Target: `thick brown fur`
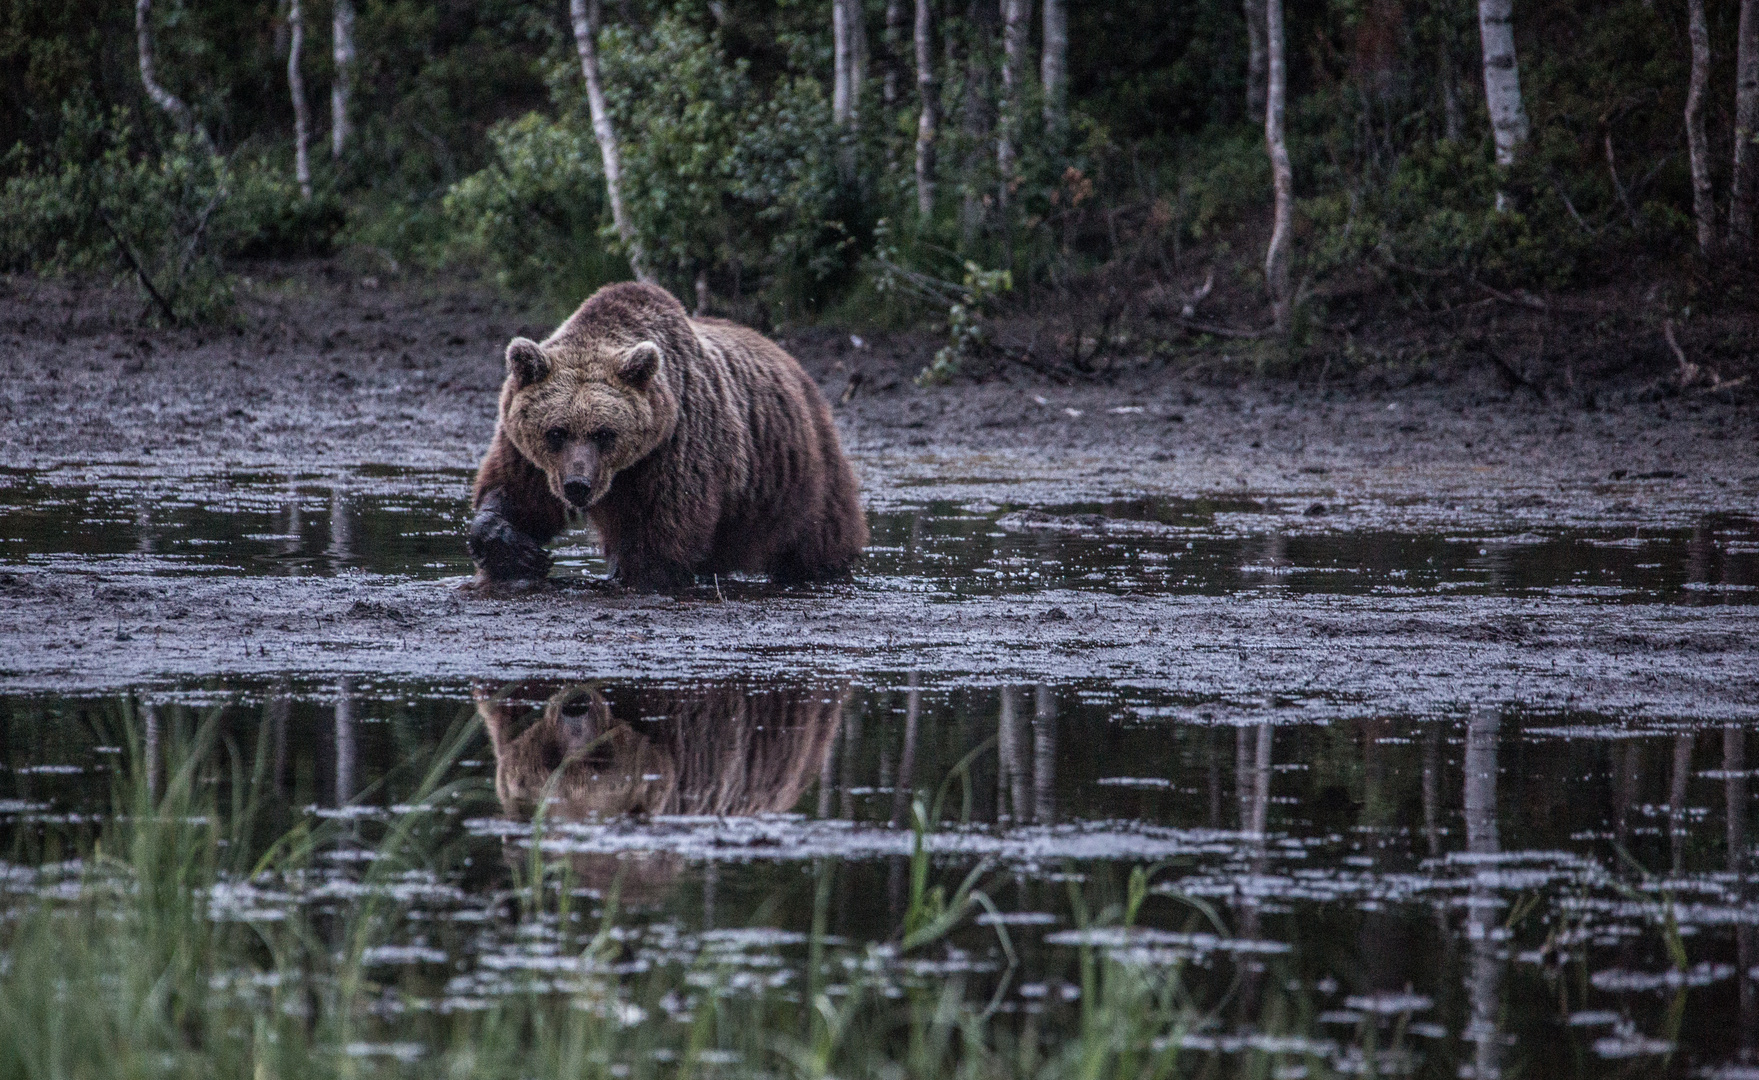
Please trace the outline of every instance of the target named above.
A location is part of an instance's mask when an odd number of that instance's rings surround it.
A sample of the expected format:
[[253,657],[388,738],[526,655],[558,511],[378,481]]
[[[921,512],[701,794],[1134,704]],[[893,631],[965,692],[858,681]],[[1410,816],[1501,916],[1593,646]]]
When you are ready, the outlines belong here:
[[[477,689],[477,710],[490,736],[496,767],[496,791],[504,814],[516,820],[528,820],[545,801],[549,820],[575,821],[649,815],[743,816],[792,811],[829,761],[849,691],[841,685],[771,688],[728,682],[687,689],[642,691],[615,704],[591,687],[514,686],[494,695]],[[602,893],[615,888],[623,905],[649,906],[663,902],[684,863],[675,852],[663,851],[579,852],[567,857],[577,884]],[[542,700],[542,711],[520,732],[517,725]],[[528,855],[512,848],[508,859],[521,867]]]
[[831,685],[772,688],[729,682],[685,689],[644,691],[616,707],[599,692],[583,686],[564,687],[548,697],[538,718],[516,735],[513,727],[530,708],[506,696],[477,695],[477,709],[489,733],[496,763],[496,791],[505,814],[519,819],[531,816],[548,794],[552,818],[584,820],[633,815],[744,816],[792,811],[824,765],[840,723],[846,688]]
[[672,295],[652,285],[626,283],[600,289],[541,345],[516,338],[510,345],[495,439],[477,477],[471,547],[482,581],[542,578],[549,566],[540,546],[565,529],[571,500],[597,530],[616,580],[641,589],[686,585],[698,574],[751,571],[785,582],[833,577],[849,569],[869,538],[857,487],[823,394],[789,354],[757,332],[719,319],[691,319]]

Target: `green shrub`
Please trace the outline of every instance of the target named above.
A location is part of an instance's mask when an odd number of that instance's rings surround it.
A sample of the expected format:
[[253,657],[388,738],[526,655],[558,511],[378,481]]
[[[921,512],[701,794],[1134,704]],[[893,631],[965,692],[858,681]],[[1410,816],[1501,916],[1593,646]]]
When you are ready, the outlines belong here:
[[288,167],[268,153],[223,157],[198,135],[141,132],[122,109],[105,113],[68,104],[62,111],[56,141],[37,154],[16,146],[6,161],[8,177],[0,188],[0,255],[6,269],[52,275],[106,275],[133,281],[142,291],[150,316],[167,323],[208,322],[228,318],[233,310],[232,280],[223,263],[227,256],[277,257],[327,254],[343,226],[343,205],[332,190],[302,199]]
[[627,265],[608,247],[606,231],[609,225],[599,152],[589,127],[532,113],[495,126],[490,132],[491,165],[454,185],[444,198],[444,211],[454,230],[454,254],[478,259],[491,268],[501,286],[518,293],[539,296],[561,305],[573,304],[602,283],[627,277]]
[[230,283],[220,266],[218,233],[227,223],[223,208],[234,182],[228,164],[197,137],[177,133],[160,152],[138,149],[133,127],[122,109],[106,114],[69,104],[63,107],[58,138],[47,151],[33,156],[15,147],[7,171],[14,173],[0,190],[0,241],[11,268],[53,275],[105,273],[134,278],[148,298],[151,312],[166,322],[208,321],[225,315],[232,303]]
[[[602,56],[609,101],[622,150],[624,199],[634,229],[660,281],[681,296],[690,297],[699,274],[736,307],[743,301],[758,303],[760,321],[774,311],[819,304],[824,283],[852,266],[848,233],[837,215],[836,138],[822,89],[812,78],[787,74],[765,92],[754,86],[746,62],[729,60],[718,39],[669,11],[648,30],[612,26],[602,33]],[[452,256],[484,262],[507,289],[571,303],[605,282],[629,277],[629,267],[609,217],[601,164],[575,62],[558,59],[549,72],[555,117],[531,113],[490,129],[490,165],[452,185],[443,202],[453,232]]]
[[1578,276],[1583,260],[1594,252],[1596,238],[1571,218],[1559,192],[1547,181],[1542,163],[1527,163],[1511,172],[1497,168],[1483,147],[1443,141],[1418,146],[1402,156],[1385,182],[1373,188],[1334,191],[1301,201],[1301,213],[1314,227],[1307,256],[1310,269],[1319,276],[1364,264],[1415,277],[1450,275],[1461,280],[1479,279],[1509,286],[1559,286]]
[[345,207],[333,187],[319,185],[310,199],[301,197],[290,164],[267,152],[234,156],[229,163],[233,179],[219,234],[224,244],[224,254],[246,257],[307,257],[332,253],[345,223]]
[[820,285],[853,266],[835,169],[839,141],[823,91],[814,78],[787,72],[764,92],[754,85],[747,61],[728,59],[720,40],[671,11],[644,33],[617,26],[604,32],[604,58],[610,106],[623,142],[626,196],[632,221],[662,281],[683,294],[703,272],[727,294],[756,293],[773,306],[816,308],[824,300]]

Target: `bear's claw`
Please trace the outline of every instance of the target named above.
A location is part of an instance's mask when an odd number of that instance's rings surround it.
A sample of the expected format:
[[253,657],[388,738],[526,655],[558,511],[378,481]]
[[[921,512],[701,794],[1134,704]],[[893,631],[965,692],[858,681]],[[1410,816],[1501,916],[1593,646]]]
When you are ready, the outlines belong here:
[[483,510],[473,519],[468,533],[467,544],[472,558],[484,577],[492,581],[504,582],[525,580],[540,581],[547,576],[551,567],[551,558],[541,545],[494,510]]

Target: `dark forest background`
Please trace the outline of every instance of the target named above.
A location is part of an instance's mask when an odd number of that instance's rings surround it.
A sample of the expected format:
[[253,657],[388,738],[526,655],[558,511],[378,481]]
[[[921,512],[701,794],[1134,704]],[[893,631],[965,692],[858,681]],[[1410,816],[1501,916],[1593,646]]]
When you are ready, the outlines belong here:
[[[758,324],[931,325],[948,336],[943,375],[991,347],[987,316],[1062,311],[1059,362],[1080,368],[1151,314],[1188,331],[1255,336],[1268,324],[1263,263],[1273,201],[1263,119],[1249,83],[1247,13],[1240,0],[1115,0],[1068,6],[1067,120],[1047,121],[1038,78],[1043,29],[1033,7],[1015,162],[999,166],[1004,19],[995,1],[936,0],[932,12],[938,112],[934,198],[923,214],[914,174],[919,102],[909,3],[868,0],[857,119],[834,116],[831,0],[612,0],[596,37],[634,231],[658,279],[689,303]],[[347,145],[331,155],[331,0],[307,0],[301,69],[312,116],[310,197],[295,183],[287,0],[159,0],[149,13],[160,84],[187,103],[195,125],[182,127],[143,92],[133,7],[114,0],[0,0],[0,270],[115,277],[139,284],[150,319],[228,319],[236,271],[249,260],[334,255],[382,276],[447,267],[492,276],[502,287],[556,312],[631,269],[611,219],[566,3],[359,0]],[[1717,243],[1698,243],[1685,121],[1692,55],[1687,0],[1517,0],[1513,25],[1530,136],[1512,167],[1496,165],[1485,98],[1477,6],[1465,0],[1315,0],[1286,6],[1288,137],[1295,191],[1293,341],[1343,324],[1365,302],[1405,311],[1494,298],[1531,307],[1547,291],[1662,285],[1673,309],[1746,303],[1745,240],[1730,224],[1740,0],[1702,0],[1711,51],[1703,105]]]

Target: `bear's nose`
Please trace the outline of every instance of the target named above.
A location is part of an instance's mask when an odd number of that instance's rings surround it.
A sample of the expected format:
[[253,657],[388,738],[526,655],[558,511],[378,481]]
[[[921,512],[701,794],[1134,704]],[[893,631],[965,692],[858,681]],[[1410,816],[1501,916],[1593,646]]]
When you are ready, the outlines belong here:
[[576,507],[584,507],[589,503],[591,496],[591,484],[584,479],[572,479],[565,482],[563,486],[565,498]]

